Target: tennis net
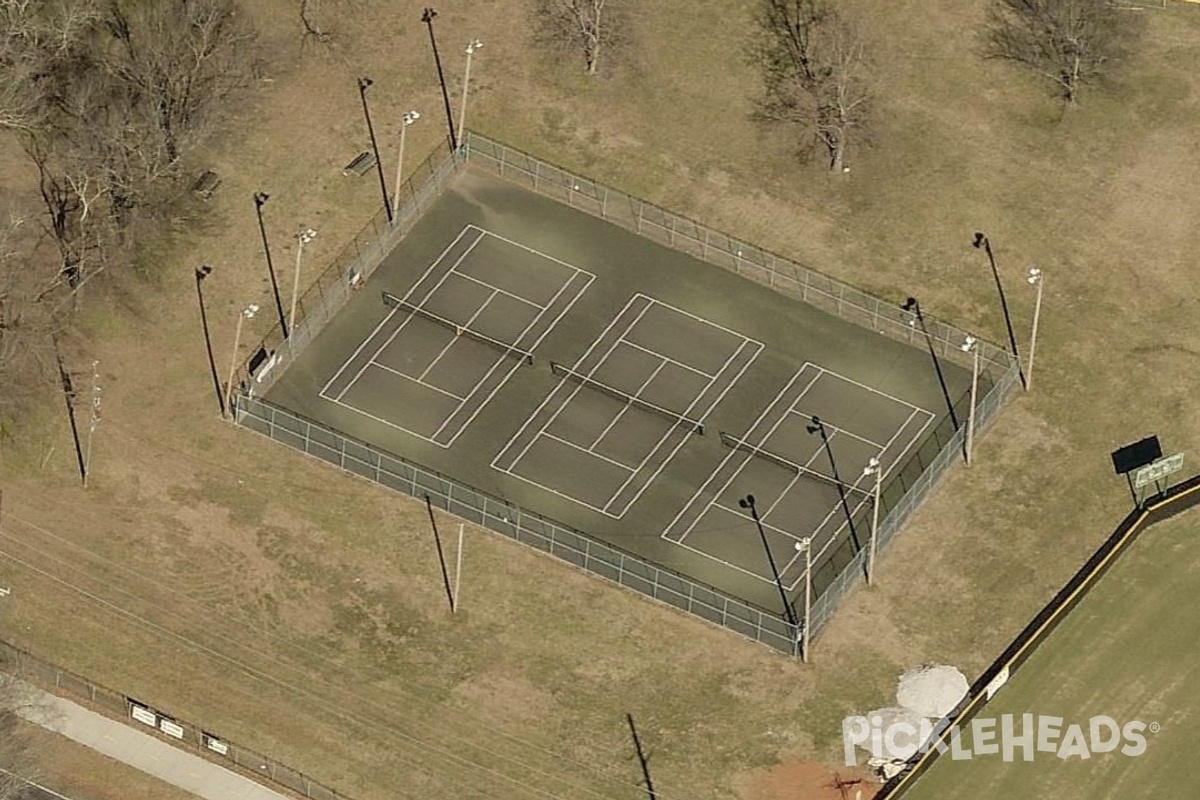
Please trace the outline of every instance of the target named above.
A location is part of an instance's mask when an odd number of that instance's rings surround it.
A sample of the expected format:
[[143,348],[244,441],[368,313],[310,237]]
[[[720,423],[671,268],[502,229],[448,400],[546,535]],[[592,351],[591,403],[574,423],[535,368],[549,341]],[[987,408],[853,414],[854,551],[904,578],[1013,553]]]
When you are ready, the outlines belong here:
[[719,431],[719,439],[724,445],[730,448],[764,460],[800,476],[811,478],[848,491],[864,493],[861,489],[846,484],[822,473],[811,469],[734,436],[724,431]]
[[550,365],[553,374],[565,377],[582,386],[607,395],[625,404],[665,418],[691,433],[703,436],[705,432],[703,423],[667,409],[604,384],[589,377],[551,360]]
[[382,296],[385,305],[402,310],[413,316],[432,322],[455,332],[457,336],[462,336],[502,351],[506,355],[515,358],[530,366],[534,365],[534,358],[532,354],[511,344],[471,329],[420,306],[412,304],[384,290]]

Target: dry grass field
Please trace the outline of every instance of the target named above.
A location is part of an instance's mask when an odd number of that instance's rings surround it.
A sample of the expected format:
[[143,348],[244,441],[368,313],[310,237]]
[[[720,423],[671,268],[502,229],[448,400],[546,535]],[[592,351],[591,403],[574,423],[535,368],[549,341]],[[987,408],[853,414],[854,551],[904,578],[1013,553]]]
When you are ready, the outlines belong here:
[[[1066,114],[1033,80],[974,54],[983,0],[846,1],[861,16],[878,65],[878,123],[871,148],[851,150],[847,176],[796,164],[786,141],[749,122],[756,77],[743,56],[751,1],[642,3],[618,68],[594,81],[530,47],[530,3],[523,0],[444,0],[436,28],[449,78],[457,84],[467,39],[486,41],[473,66],[472,127],[896,300],[916,294],[927,311],[1000,342],[1004,329],[986,259],[969,245],[976,228],[991,236],[1022,337],[1033,305],[1022,279],[1030,263],[1048,275],[1035,392],[1017,399],[978,443],[974,466],[955,470],[881,561],[876,588],[856,592],[818,641],[808,667],[586,576],[483,531],[468,530],[462,612],[447,615],[423,506],[350,478],[220,421],[211,390],[191,279],[194,266],[214,265],[206,286],[220,359],[228,360],[237,308],[270,297],[250,195],[261,188],[277,265],[290,263],[299,226],[320,231],[304,258],[312,277],[379,203],[371,178],[343,178],[340,168],[367,145],[354,78],[370,74],[375,125],[390,142],[401,111],[417,107],[426,117],[409,131],[409,153],[425,152],[441,134],[440,96],[416,2],[325,1],[342,15],[332,44],[302,46],[293,1],[246,2],[271,54],[266,79],[194,163],[226,176],[203,216],[142,247],[140,283],[89,295],[83,335],[71,343],[74,369],[98,360],[105,400],[89,489],[79,488],[60,397],[53,394],[1,449],[0,575],[6,639],[295,767],[353,798],[643,797],[624,715],[636,719],[661,798],[776,800],[809,795],[771,770],[807,761],[838,766],[841,716],[886,704],[904,667],[935,660],[977,675],[1110,530],[1129,500],[1106,455],[1116,446],[1156,432],[1169,450],[1198,451],[1200,416],[1191,411],[1200,317],[1193,233],[1200,182],[1199,13],[1194,7],[1131,13],[1145,34],[1105,87]],[[259,315],[244,338],[263,333],[271,315]]]

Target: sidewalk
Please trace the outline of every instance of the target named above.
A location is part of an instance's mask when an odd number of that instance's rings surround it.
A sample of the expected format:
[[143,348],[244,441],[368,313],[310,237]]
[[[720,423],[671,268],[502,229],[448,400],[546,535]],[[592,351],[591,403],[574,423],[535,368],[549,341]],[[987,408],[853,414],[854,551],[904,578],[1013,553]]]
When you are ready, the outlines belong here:
[[23,719],[59,734],[207,800],[293,800],[288,796],[271,790],[256,782],[156,738],[127,724],[110,719],[69,701],[46,693],[32,686],[26,686],[28,703],[17,711]]

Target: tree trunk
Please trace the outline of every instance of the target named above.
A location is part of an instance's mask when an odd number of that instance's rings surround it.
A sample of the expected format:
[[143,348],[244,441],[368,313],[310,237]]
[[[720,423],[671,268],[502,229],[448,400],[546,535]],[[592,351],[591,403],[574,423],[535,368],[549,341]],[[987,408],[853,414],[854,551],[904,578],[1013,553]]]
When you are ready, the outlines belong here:
[[594,40],[588,45],[586,56],[586,74],[591,75],[597,74],[599,53],[600,53],[600,41]]

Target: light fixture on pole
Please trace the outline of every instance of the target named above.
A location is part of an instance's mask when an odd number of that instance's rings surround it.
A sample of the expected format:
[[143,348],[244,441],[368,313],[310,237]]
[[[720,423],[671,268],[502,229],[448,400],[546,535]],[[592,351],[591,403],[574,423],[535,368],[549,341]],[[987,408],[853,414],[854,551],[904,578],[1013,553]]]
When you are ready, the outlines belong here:
[[298,235],[298,241],[296,261],[292,291],[289,318],[289,329],[294,332],[295,320],[298,297],[298,290],[300,279],[301,265],[304,245],[312,241],[316,235],[316,231],[311,228],[305,228]]
[[879,459],[872,456],[863,471],[863,476],[874,478],[873,504],[872,521],[866,572],[866,578],[868,586],[873,585],[874,566],[876,557],[879,510],[881,494],[881,485],[882,469]]
[[466,124],[465,126],[472,57],[473,53],[482,47],[483,43],[478,39],[472,39],[465,48],[466,58],[466,63],[464,80],[463,85],[458,130],[460,142],[466,137]]
[[458,141],[455,131],[447,86],[437,46],[433,25],[433,21],[438,14],[433,8],[427,7],[423,10],[421,21],[427,26],[444,103],[445,114],[449,131],[451,150],[456,151],[458,147]]
[[966,434],[964,450],[965,464],[970,467],[972,459],[973,440],[979,372],[980,354],[978,340],[973,336],[968,335],[960,347],[961,351],[973,353],[972,377]]
[[259,227],[267,263],[269,275],[283,338],[288,338],[289,330],[285,318],[272,257],[265,228],[262,208],[269,198],[267,193],[259,191],[254,193],[254,198]]
[[739,499],[739,506],[749,511],[759,533],[769,564],[775,584],[779,592],[784,612],[784,616],[790,627],[794,640],[798,622],[795,618],[795,614],[787,598],[777,566],[770,548],[769,543],[757,511],[755,498],[753,494],[748,494],[743,498]]
[[1028,271],[1027,283],[1036,288],[1036,295],[1032,326],[1029,354],[1028,369],[1026,375],[1026,391],[1031,390],[1034,364],[1034,358],[1038,333],[1044,281],[1044,276],[1041,269],[1031,266]]
[[410,110],[402,115],[402,121],[400,133],[399,147],[393,204],[393,218],[398,215],[401,195],[405,140],[405,134],[408,126],[420,119],[420,113],[414,110]]
[[366,94],[367,89],[374,84],[370,77],[360,77],[357,82],[360,94],[361,102],[372,148],[375,159],[377,172],[384,208],[389,224],[393,223],[393,214],[388,199],[388,194],[378,145],[373,126]]
[[194,271],[198,299],[202,324],[212,381],[222,417],[225,415],[225,400],[221,385],[215,360],[207,317],[206,306],[202,289],[202,281],[212,273],[211,265],[203,265]]
[[983,249],[987,255],[997,289],[1006,326],[1009,341],[1012,353],[1018,364],[1018,368],[1023,385],[1027,387],[1024,371],[1020,368],[1020,358],[1010,312],[1008,307],[1005,293],[989,238],[983,232],[975,231],[972,246],[977,249]]
[[934,367],[936,375],[949,415],[954,431],[959,430],[959,423],[957,415],[933,340],[929,332],[919,301],[913,297],[908,297],[901,308],[914,316],[908,321],[909,326],[915,330],[919,328],[925,341],[927,349]]
[[243,322],[253,318],[259,310],[259,306],[255,304],[249,304],[239,313],[235,333],[235,339],[228,380],[227,384],[226,405],[236,421],[233,404],[234,379],[236,372],[238,353]]
[[812,568],[812,557],[811,553],[812,537],[806,537],[795,543],[796,551],[805,553],[805,593],[804,616],[802,639],[802,659],[806,664],[809,660],[809,653],[811,610],[812,582],[811,574]]

